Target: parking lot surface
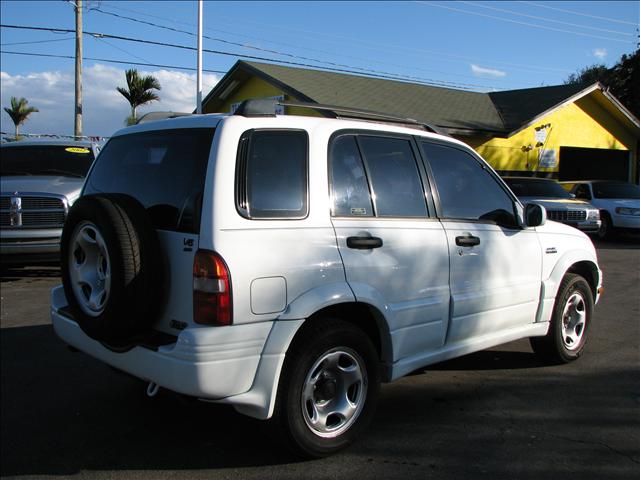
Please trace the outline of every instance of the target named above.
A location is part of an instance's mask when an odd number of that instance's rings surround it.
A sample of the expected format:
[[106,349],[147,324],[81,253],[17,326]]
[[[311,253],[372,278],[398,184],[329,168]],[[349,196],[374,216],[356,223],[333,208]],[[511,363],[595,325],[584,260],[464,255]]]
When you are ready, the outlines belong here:
[[166,391],[151,399],[145,396],[146,384],[117,372],[81,353],[71,353],[55,335],[49,320],[49,289],[60,282],[57,268],[3,269],[1,281],[1,457],[1,476],[25,478],[150,479],[380,478],[551,479],[640,479],[640,246],[637,239],[629,238],[613,243],[597,243],[598,255],[605,277],[605,293],[595,312],[585,356],[570,365],[546,366],[538,362],[527,341],[519,341],[429,367],[382,388],[381,402],[371,427],[354,446],[336,456],[316,461],[299,461],[269,439],[263,423],[241,416],[230,407],[191,401]]

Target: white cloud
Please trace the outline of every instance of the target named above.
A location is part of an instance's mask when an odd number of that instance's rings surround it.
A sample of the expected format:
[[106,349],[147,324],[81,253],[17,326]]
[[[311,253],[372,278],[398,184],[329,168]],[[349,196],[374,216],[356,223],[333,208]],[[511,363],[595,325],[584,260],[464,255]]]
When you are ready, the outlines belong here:
[[[11,96],[27,98],[29,105],[39,109],[39,113],[33,113],[21,128],[23,133],[46,133],[72,135],[74,126],[74,72],[49,71],[32,73],[25,75],[12,75],[3,71],[0,74],[2,85],[0,92],[0,103],[3,107],[9,105]],[[124,120],[130,113],[129,103],[116,90],[117,86],[126,86],[124,70],[106,65],[97,64],[83,70],[83,134],[88,135],[108,136],[124,126]],[[167,70],[147,71],[139,70],[140,75],[152,75],[158,79],[162,88],[158,93],[160,100],[139,109],[139,115],[152,111],[168,111],[190,112],[195,109],[196,91],[196,75]],[[203,74],[203,95],[207,94],[219,80],[219,76]],[[0,127],[3,132],[13,132],[14,127],[12,121],[4,111],[0,111]]]
[[495,69],[486,68],[479,66],[475,64],[471,64],[471,70],[475,76],[494,77],[506,77],[506,72]]
[[593,52],[593,56],[601,60],[605,58],[606,57],[608,53],[606,49],[607,48],[596,48]]

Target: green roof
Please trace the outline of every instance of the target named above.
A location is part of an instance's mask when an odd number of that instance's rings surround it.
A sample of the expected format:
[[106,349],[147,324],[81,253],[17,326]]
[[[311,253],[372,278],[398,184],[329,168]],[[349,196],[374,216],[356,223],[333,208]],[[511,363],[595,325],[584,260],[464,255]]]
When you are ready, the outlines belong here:
[[435,125],[441,128],[498,134],[507,134],[528,123],[537,116],[584,89],[584,85],[566,85],[488,93],[483,93],[369,77],[254,62],[238,61],[206,97],[203,104],[211,103],[212,111],[218,110],[225,101],[220,97],[234,79],[242,80],[254,75],[279,88],[288,95],[300,100],[330,105],[336,105],[382,112]]

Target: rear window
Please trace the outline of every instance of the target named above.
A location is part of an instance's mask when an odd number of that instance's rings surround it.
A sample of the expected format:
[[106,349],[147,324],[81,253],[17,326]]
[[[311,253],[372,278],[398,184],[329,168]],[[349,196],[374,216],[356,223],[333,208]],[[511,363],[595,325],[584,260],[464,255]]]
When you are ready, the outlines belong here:
[[87,181],[84,193],[120,193],[129,195],[137,199],[147,210],[156,228],[167,230],[191,233],[199,233],[200,215],[206,170],[214,129],[180,129],[139,133],[112,138],[103,148]]
[[80,178],[85,177],[94,159],[93,153],[90,147],[74,145],[44,145],[40,146],[21,146],[3,147],[1,151],[0,172],[1,176],[15,176],[56,175]]

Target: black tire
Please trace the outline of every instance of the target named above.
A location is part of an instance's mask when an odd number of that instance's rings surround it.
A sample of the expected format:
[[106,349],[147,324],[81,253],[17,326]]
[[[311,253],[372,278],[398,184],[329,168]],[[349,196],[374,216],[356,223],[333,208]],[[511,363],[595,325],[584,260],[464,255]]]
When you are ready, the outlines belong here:
[[64,289],[72,315],[84,332],[93,339],[117,346],[125,345],[136,336],[148,330],[154,321],[160,302],[163,273],[160,247],[156,232],[143,206],[136,200],[129,196],[117,194],[100,194],[81,197],[71,208],[64,227],[61,242],[61,271]]
[[[336,319],[319,319],[299,334],[287,353],[278,389],[274,414],[270,422],[275,433],[295,453],[305,458],[320,458],[334,453],[348,446],[369,424],[375,412],[379,394],[380,380],[378,355],[371,341],[363,331],[349,323]],[[342,391],[352,400],[357,413],[347,419],[332,413],[327,416],[326,429],[321,426],[314,429],[310,422],[316,407],[326,402],[327,406],[335,405]],[[354,379],[331,378],[331,363],[333,357],[345,370],[356,371],[362,369],[362,380],[359,385],[355,382],[348,386]],[[303,389],[314,377],[314,372],[318,372],[312,389]],[[306,396],[305,392],[313,391],[313,401]],[[329,356],[328,360],[316,366],[318,361]]]
[[600,212],[601,225],[597,233],[598,237],[602,240],[610,240],[615,238],[615,230],[613,226],[611,218],[608,212],[602,209]]
[[566,274],[560,285],[553,309],[552,317],[547,335],[543,337],[531,337],[530,341],[532,348],[538,357],[546,363],[555,364],[567,363],[575,360],[583,354],[594,309],[593,295],[590,286],[582,276],[574,274]]

